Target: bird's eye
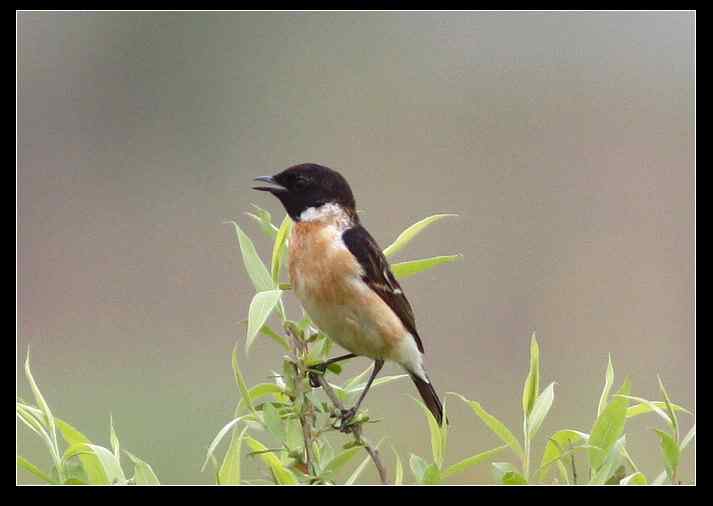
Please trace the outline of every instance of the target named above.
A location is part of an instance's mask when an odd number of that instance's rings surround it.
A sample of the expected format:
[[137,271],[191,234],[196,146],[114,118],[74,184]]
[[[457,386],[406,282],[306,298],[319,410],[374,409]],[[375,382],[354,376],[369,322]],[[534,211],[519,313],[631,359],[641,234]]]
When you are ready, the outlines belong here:
[[293,186],[295,190],[301,190],[305,188],[307,186],[308,182],[306,178],[302,176],[297,176],[294,181]]

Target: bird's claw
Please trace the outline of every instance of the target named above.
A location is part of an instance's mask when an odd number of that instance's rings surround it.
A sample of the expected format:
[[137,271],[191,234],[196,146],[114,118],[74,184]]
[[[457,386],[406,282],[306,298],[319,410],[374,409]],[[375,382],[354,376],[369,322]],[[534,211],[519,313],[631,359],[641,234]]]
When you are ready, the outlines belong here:
[[338,417],[341,421],[339,426],[339,430],[344,433],[347,433],[351,431],[350,423],[356,414],[356,409],[353,407],[349,409],[342,409],[340,414]]

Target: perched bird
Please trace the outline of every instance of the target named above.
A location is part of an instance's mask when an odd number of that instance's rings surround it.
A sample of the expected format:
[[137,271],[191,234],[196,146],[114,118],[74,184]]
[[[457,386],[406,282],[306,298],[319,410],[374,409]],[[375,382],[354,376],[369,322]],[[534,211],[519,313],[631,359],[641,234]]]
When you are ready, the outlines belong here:
[[374,367],[366,386],[354,407],[342,413],[342,428],[357,412],[372,383],[386,360],[397,362],[408,372],[426,405],[440,424],[443,417],[443,407],[423,365],[423,344],[416,329],[413,311],[378,244],[360,222],[351,188],[343,176],[336,171],[317,164],[307,163],[290,167],[276,175],[259,177],[254,180],[271,184],[253,189],[270,192],[279,199],[294,222],[289,240],[289,277],[295,294],[314,323],[332,339],[351,353],[321,363],[322,371],[329,364],[357,356],[365,356],[374,360]]

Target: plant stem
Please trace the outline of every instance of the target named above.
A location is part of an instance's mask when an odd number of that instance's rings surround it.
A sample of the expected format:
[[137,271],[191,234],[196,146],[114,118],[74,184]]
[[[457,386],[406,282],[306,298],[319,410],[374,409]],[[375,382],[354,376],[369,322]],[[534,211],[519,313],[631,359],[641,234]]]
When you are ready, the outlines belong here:
[[[350,427],[350,431],[354,437],[356,442],[363,446],[371,458],[378,472],[382,484],[391,484],[388,480],[386,470],[380,458],[378,450],[371,445],[362,435],[362,428],[360,423]],[[318,375],[317,379],[326,394],[333,404],[340,412],[344,410],[344,406],[322,374]]]

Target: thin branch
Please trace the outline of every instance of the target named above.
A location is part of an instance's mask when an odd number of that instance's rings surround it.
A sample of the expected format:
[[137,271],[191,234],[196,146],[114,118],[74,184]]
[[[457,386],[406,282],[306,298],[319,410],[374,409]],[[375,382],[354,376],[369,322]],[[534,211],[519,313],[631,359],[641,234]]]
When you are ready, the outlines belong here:
[[[390,484],[388,480],[386,470],[380,458],[378,450],[371,445],[362,435],[362,428],[361,424],[356,424],[347,428],[352,434],[358,444],[362,445],[370,456],[378,472],[382,484]],[[323,375],[315,375],[317,380],[332,403],[340,412],[345,410],[344,406],[341,401],[336,395],[333,389],[326,380]]]

